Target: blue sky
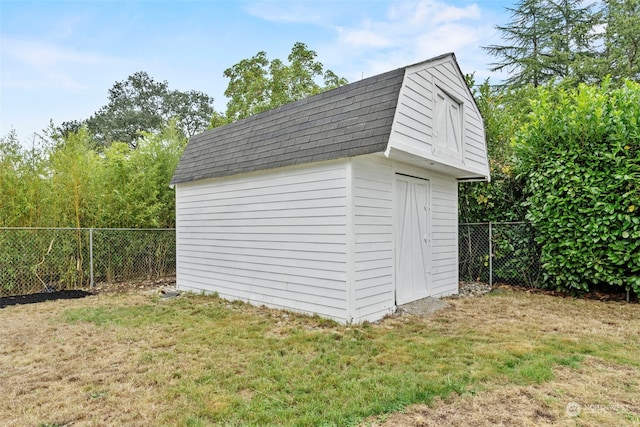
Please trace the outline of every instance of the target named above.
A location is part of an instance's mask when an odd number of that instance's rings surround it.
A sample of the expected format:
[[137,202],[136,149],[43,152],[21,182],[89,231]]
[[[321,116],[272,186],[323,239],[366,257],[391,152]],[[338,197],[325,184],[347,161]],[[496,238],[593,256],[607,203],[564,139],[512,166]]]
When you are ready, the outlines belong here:
[[264,50],[270,59],[279,58],[285,60],[295,41],[302,41],[318,53],[318,59],[329,69],[351,81],[424,60],[449,51],[455,52],[463,72],[476,72],[478,81],[491,76],[494,82],[502,77],[490,74],[488,64],[493,60],[479,47],[501,42],[495,26],[506,23],[509,17],[504,8],[512,5],[512,1],[423,0],[295,1],[161,1],[157,0],[123,1],[92,0],[86,1],[52,1],[0,0],[0,137],[15,129],[22,141],[30,140],[32,134],[46,128],[51,120],[57,125],[68,120],[83,120],[107,103],[108,89],[137,71],[145,71],[158,81],[168,81],[170,89],[201,91],[215,97],[215,109],[225,111],[226,103],[223,93],[227,85],[223,70]]

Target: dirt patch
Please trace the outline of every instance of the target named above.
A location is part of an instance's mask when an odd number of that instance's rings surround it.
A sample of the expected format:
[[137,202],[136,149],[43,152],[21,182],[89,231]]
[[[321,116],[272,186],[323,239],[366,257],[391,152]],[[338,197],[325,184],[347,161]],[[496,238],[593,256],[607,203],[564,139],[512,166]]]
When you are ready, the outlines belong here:
[[429,297],[398,306],[396,314],[401,315],[427,316],[450,306],[446,299],[466,298],[471,297],[478,297],[490,292],[493,288],[487,284],[479,282],[459,282],[459,293],[444,299]]
[[640,301],[637,294],[636,296],[633,292],[626,293],[628,292],[610,291],[611,292],[594,291],[585,293],[573,294],[566,292],[540,288],[532,288],[514,285],[499,283],[494,284],[493,289],[503,289],[532,294],[538,294],[564,298],[577,298],[589,300],[606,301],[625,302],[638,304]]
[[176,280],[175,276],[162,278],[150,279],[133,282],[103,283],[96,284],[96,286],[91,291],[97,294],[113,294],[132,293],[143,292],[152,290],[156,290],[160,288],[175,288],[176,284]]
[[[503,384],[491,380],[461,395],[455,394],[446,399],[435,398],[429,405],[412,405],[399,412],[368,419],[361,426],[381,427],[482,426],[574,426],[597,427],[606,425],[627,426],[640,426],[640,375],[637,366],[613,363],[594,356],[589,356],[572,366],[558,365],[553,371],[553,378],[538,384],[523,385]],[[443,323],[463,321],[474,325],[479,334],[487,335],[516,330],[526,325],[530,333],[557,337],[560,342],[585,342],[603,337],[617,342],[638,343],[637,333],[637,305],[618,301],[595,301],[591,298],[581,299],[558,293],[539,291],[528,292],[524,287],[500,286],[497,294],[509,297],[447,298],[451,308],[435,314],[434,319]],[[637,353],[629,353],[622,359],[637,360]],[[521,298],[510,298],[523,293],[531,295]],[[567,297],[563,302],[559,297]]]
[[9,306],[39,303],[49,301],[65,300],[83,298],[94,295],[101,294],[117,294],[138,293],[150,291],[156,291],[163,297],[168,297],[177,296],[179,293],[175,291],[176,283],[176,277],[166,277],[168,278],[151,279],[132,282],[104,283],[99,283],[95,287],[88,289],[63,290],[22,295],[4,296],[0,297],[0,309]]
[[404,314],[422,316],[426,316],[448,307],[450,305],[444,300],[432,297],[428,297],[398,306],[397,311],[398,314]]
[[[107,298],[98,295],[80,299],[61,300],[27,306],[15,306],[0,311],[3,329],[0,333],[0,375],[3,399],[0,403],[0,417],[4,426],[28,426],[51,425],[69,426],[110,425],[153,425],[155,413],[153,408],[155,391],[143,374],[144,365],[137,363],[141,352],[148,351],[145,346],[132,346],[129,337],[108,328],[99,329],[91,323],[68,324],[60,322],[60,314],[67,309],[97,307],[116,307],[123,304],[122,298]],[[127,302],[134,305],[149,299],[141,295],[132,295]]]

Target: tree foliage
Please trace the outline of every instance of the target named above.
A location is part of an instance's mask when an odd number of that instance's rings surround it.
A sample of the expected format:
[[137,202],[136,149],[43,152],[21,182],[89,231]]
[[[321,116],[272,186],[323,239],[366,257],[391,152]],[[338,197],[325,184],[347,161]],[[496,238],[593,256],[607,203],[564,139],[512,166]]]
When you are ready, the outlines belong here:
[[585,81],[587,73],[585,69],[589,58],[594,55],[593,43],[596,36],[592,29],[600,22],[600,13],[594,9],[593,5],[582,6],[582,0],[521,0],[512,8],[507,8],[511,13],[511,22],[506,25],[496,27],[502,34],[506,44],[484,47],[488,52],[500,60],[493,64],[492,71],[507,70],[510,75],[505,82],[510,87],[518,87],[530,84],[537,86],[555,79],[573,79],[577,81]]
[[606,29],[604,33],[603,48],[596,62],[596,74],[602,76],[611,75],[613,80],[618,80],[626,78],[640,82],[640,0],[607,0],[603,20]]
[[482,86],[471,88],[485,121],[492,182],[461,186],[459,204],[461,221],[478,222],[530,219],[535,226],[545,274],[545,285],[578,292],[609,286],[640,290],[638,267],[638,181],[638,85],[628,80],[639,82],[640,4],[635,0],[609,0],[593,5],[575,0],[521,0],[511,9],[512,19],[507,25],[499,27],[504,42],[485,48],[497,58],[494,69],[509,71],[509,78],[498,87]]
[[14,130],[0,140],[0,219],[9,224],[18,224],[22,221],[31,222],[37,221],[38,214],[35,204],[41,197],[37,194],[38,188],[31,185],[41,171],[37,158],[31,159],[33,151],[24,150],[20,143]]
[[587,291],[598,285],[612,285],[632,289],[640,295],[640,84],[628,81],[620,88],[614,88],[607,79],[602,86],[581,85],[577,88],[567,90],[554,87],[540,87],[533,102],[529,120],[516,135],[515,146],[520,161],[519,172],[526,182],[528,217],[537,229],[539,242],[542,246],[542,261],[547,284],[564,290]]
[[77,132],[69,132],[66,137],[48,140],[43,146],[27,150],[21,147],[11,134],[0,141],[0,226],[18,227],[172,227],[175,223],[174,195],[168,184],[187,140],[171,121],[168,126],[157,133],[142,134],[135,149],[126,143],[116,142],[97,153],[93,148],[93,138],[84,126]]
[[484,48],[492,55],[502,60],[493,64],[492,72],[505,70],[511,75],[504,84],[518,86],[529,84],[536,86],[549,79],[551,74],[544,65],[543,51],[549,48],[550,42],[550,32],[549,23],[545,21],[543,6],[539,0],[522,0],[513,8],[506,8],[511,14],[511,22],[504,26],[496,27],[502,34],[505,45],[492,45]]
[[170,90],[167,81],[157,82],[145,72],[136,72],[123,81],[116,82],[109,92],[108,98],[109,102],[83,123],[74,121],[64,123],[60,133],[65,135],[69,132],[75,132],[84,124],[100,146],[108,146],[113,142],[123,142],[135,147],[144,132],[150,133],[159,132],[166,127],[171,119],[175,120],[175,127],[188,137],[206,129],[214,113],[213,98],[201,92],[193,90],[183,92],[176,90]]
[[480,85],[476,85],[473,76],[467,76],[467,81],[484,120],[491,178],[491,182],[465,183],[459,187],[459,220],[463,223],[513,221],[523,221],[527,210],[523,206],[524,199],[523,188],[524,182],[515,175],[517,160],[511,144],[512,137],[530,110],[528,99],[534,91],[531,85],[513,89],[491,86],[487,80]]
[[504,84],[511,88],[532,84],[536,86],[555,81],[575,85],[582,82],[600,82],[609,74],[615,82],[625,79],[640,80],[640,3],[636,0],[606,0],[601,8],[596,8],[595,3],[587,4],[580,0],[521,0],[512,8],[507,8],[511,13],[511,20],[508,24],[496,27],[502,33],[503,43],[484,47],[498,61],[491,65],[493,71],[507,71],[509,75]]
[[99,182],[96,178],[102,174],[102,167],[97,153],[90,149],[91,140],[85,128],[78,132],[69,134],[63,143],[58,143],[49,150],[47,158],[43,159],[47,173],[38,181],[34,181],[34,185],[41,183],[45,186],[46,202],[49,207],[55,214],[51,219],[54,227],[74,227],[79,228],[92,223],[95,219],[92,210],[96,199]]
[[87,120],[71,120],[56,128],[52,125],[45,132],[40,145],[25,150],[14,131],[0,139],[0,227],[171,227],[175,225],[175,208],[174,193],[168,186],[188,137],[212,125],[218,125],[344,84],[346,80],[323,68],[315,53],[302,43],[295,43],[286,64],[279,60],[269,61],[263,51],[224,72],[231,80],[227,92],[232,95],[227,116],[214,111],[211,97],[200,92],[171,90],[168,83],[156,81],[145,72],[134,73],[124,81],[116,82],[109,92],[108,103]]
[[[230,79],[225,94],[229,99],[225,116],[215,115],[211,121],[211,125],[215,126],[238,120],[295,101],[311,96],[320,92],[338,87],[347,83],[346,79],[339,77],[330,70],[324,70],[323,64],[316,60],[317,53],[309,49],[305,43],[297,42],[293,47],[288,57],[289,65],[278,59],[268,60],[266,52],[261,51],[252,57],[241,61],[224,71],[224,76]],[[325,86],[323,87],[316,81],[321,78]]]

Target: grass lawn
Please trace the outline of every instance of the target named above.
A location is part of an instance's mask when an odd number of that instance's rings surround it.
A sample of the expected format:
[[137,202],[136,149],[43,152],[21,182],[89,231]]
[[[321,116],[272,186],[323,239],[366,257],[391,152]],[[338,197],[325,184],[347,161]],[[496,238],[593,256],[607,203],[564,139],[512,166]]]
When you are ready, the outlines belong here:
[[399,425],[411,426],[448,425],[640,425],[640,305],[571,299],[501,290],[479,298],[449,299],[451,306],[428,317],[395,316],[376,324],[343,326],[321,319],[223,301],[215,297],[190,295],[165,300],[143,293],[91,296],[87,298],[8,307],[0,309],[0,421],[8,426],[121,425],[173,425],[196,426],[221,425]]

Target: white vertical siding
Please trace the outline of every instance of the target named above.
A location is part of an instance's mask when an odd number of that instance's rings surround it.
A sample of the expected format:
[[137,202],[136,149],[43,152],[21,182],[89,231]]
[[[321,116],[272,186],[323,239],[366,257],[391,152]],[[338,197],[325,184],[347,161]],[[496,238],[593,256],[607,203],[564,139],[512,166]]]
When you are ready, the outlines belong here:
[[376,320],[395,310],[394,285],[394,207],[393,182],[394,176],[391,162],[378,156],[364,156],[353,160],[353,210],[354,252],[353,315],[354,321]]
[[347,321],[346,268],[346,162],[341,160],[185,184],[176,185],[177,221],[177,280],[179,288],[187,290],[216,292],[222,297],[321,315],[341,321]]
[[[401,91],[389,142],[389,147],[416,156],[450,166],[453,175],[459,178],[473,176],[488,177],[489,171],[483,124],[481,116],[452,57],[444,58],[407,68],[403,86]],[[437,148],[444,145],[438,142],[437,122],[435,124],[436,92],[443,93],[460,104],[462,111],[462,153],[457,154]]]

